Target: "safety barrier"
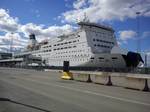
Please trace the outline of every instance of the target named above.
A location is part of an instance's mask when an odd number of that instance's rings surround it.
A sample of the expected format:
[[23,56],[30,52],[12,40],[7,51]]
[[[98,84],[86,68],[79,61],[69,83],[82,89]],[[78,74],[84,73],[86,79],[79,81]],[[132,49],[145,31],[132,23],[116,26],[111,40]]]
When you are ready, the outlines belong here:
[[75,72],[73,72],[73,76],[74,80],[87,82],[91,82],[90,74],[81,73]]
[[139,90],[148,91],[149,90],[148,86],[147,77],[142,76],[138,75],[134,75],[130,76],[132,75],[127,75],[126,78],[126,83],[127,81],[126,86],[127,88],[138,89]]
[[150,78],[147,80],[149,89],[150,91]]
[[111,79],[112,85],[116,86],[125,87],[126,87],[127,82],[126,78],[126,74],[124,73],[111,73]]
[[108,72],[98,72],[100,73],[91,74],[91,78],[92,82],[100,84],[108,85],[112,85],[111,80],[111,78],[109,74],[111,73]]
[[150,76],[148,75],[135,74],[127,73],[120,73],[104,72],[92,72],[88,71],[90,72],[84,71],[71,71],[73,76],[73,79],[79,81],[88,82],[92,82],[97,84],[110,85],[118,86],[128,88],[140,90],[147,91],[149,91],[150,83]]

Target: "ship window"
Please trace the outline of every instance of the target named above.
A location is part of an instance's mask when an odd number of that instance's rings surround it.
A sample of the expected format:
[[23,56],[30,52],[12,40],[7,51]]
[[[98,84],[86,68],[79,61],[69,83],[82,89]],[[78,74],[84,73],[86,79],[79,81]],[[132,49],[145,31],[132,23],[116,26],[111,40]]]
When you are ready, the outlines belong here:
[[96,44],[93,45],[96,46]]
[[99,59],[105,59],[103,57],[99,57]]
[[95,41],[95,39],[92,40]]
[[117,57],[112,57],[112,59],[117,59]]
[[77,36],[80,37],[80,35]]
[[92,59],[94,59],[94,57],[89,58]]

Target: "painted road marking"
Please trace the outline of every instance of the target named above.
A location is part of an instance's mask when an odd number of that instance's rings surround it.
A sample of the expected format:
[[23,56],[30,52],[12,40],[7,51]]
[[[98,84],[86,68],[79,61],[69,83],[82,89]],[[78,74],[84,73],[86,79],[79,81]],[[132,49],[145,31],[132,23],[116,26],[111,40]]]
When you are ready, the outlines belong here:
[[[75,88],[68,87],[60,85],[56,85],[44,82],[42,82],[42,83],[36,80],[31,79],[27,78],[26,79],[24,78],[20,78],[19,76],[19,79],[30,81],[35,82],[37,83],[46,85],[56,87],[62,88],[70,90],[79,92],[93,95],[104,97],[112,99],[121,101],[131,103],[143,105],[148,106],[150,106],[150,104],[148,103],[138,101],[134,100],[133,100],[122,98],[112,96],[100,93],[90,91],[86,90],[82,90]],[[22,84],[22,87],[19,83],[19,85],[15,83],[11,82],[7,80],[3,80],[6,81],[8,83],[15,84],[13,85],[19,86],[23,88],[34,92],[31,88],[24,87]],[[43,94],[41,95],[46,95],[47,97],[47,94]],[[39,93],[39,91],[35,91],[38,93]],[[17,76],[16,78],[18,78]]]

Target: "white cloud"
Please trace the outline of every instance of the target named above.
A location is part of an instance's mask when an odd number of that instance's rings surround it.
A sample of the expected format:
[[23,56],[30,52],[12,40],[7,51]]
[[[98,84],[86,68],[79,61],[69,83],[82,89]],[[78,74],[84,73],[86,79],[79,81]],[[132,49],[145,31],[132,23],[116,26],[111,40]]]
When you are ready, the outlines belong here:
[[7,13],[9,12],[3,9],[0,9],[0,31],[9,32],[14,32],[18,30],[19,24],[16,22],[18,22],[18,18],[16,18],[10,17],[9,13]]
[[[118,40],[117,40],[119,45],[125,44],[129,43],[127,42],[132,39],[133,41],[133,39],[136,40],[139,38],[136,32],[132,30],[122,30],[124,31],[120,31],[118,32],[119,36]],[[149,38],[150,36],[150,31],[145,31],[140,35],[140,39],[142,39]]]
[[73,7],[76,9],[79,9],[86,5],[86,0],[78,0],[73,3]]
[[22,25],[20,28],[20,32],[23,32],[27,38],[30,33],[35,33],[35,35],[42,35],[42,31],[43,25],[38,25],[31,23],[27,23],[29,24]]
[[4,36],[0,36],[0,48],[8,48],[8,50],[11,44],[12,44],[13,47],[17,49],[17,48],[21,48],[25,46],[26,45],[27,45],[28,40],[27,39],[23,39],[19,34],[20,33],[13,33],[15,34],[10,33],[6,33]]
[[48,28],[44,28],[44,25],[38,25],[31,23],[29,23],[25,25],[22,25],[21,30],[25,35],[27,38],[29,34],[34,33],[39,41],[44,39],[51,38],[64,34],[67,34],[73,31],[74,29],[74,27],[68,24],[61,26],[55,26],[57,25],[46,27]]
[[[9,49],[10,44],[12,39],[10,38],[13,38],[13,46],[16,50],[17,49],[21,48],[27,45],[28,39],[30,33],[34,33],[36,36],[38,41],[40,41],[46,39],[47,39],[58,36],[58,35],[67,34],[71,32],[76,28],[68,24],[62,25],[64,26],[56,26],[58,25],[49,26],[45,27],[44,25],[37,25],[33,23],[28,23],[23,25],[18,23],[18,19],[16,18],[11,17],[9,14],[9,12],[4,9],[0,9],[0,31],[1,31],[5,34],[0,36],[0,49],[3,50]],[[39,10],[35,10],[35,13],[38,14],[39,14]],[[13,35],[12,33],[13,31]],[[25,35],[22,35],[23,34]]]
[[130,39],[134,39],[137,35],[138,34],[134,31],[130,30],[125,30],[123,31],[119,31],[119,39],[122,41],[126,41]]
[[62,14],[62,17],[63,21],[70,22],[74,22],[77,20],[75,19],[82,20],[83,20],[84,14],[85,13],[86,13],[90,20],[90,21],[95,22],[107,20],[109,21],[114,20],[123,20],[126,18],[134,18],[136,17],[136,13],[137,11],[141,11],[142,12],[142,16],[150,16],[149,13],[150,1],[148,0],[78,0],[73,3],[73,10],[67,11]]
[[150,31],[145,31],[144,33],[143,31],[142,38],[146,38],[149,37],[150,39]]

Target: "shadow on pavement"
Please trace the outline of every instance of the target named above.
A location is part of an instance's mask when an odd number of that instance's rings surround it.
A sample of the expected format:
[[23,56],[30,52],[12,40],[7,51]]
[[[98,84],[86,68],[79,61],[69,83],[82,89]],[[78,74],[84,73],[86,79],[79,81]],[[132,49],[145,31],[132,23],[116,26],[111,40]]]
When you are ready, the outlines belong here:
[[45,112],[52,112],[49,110],[43,109],[35,106],[22,103],[16,101],[6,98],[0,98],[0,103],[1,101],[8,102],[16,104],[22,105],[26,107],[32,108],[38,110]]

